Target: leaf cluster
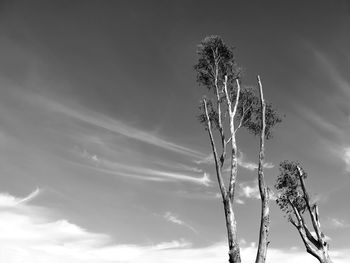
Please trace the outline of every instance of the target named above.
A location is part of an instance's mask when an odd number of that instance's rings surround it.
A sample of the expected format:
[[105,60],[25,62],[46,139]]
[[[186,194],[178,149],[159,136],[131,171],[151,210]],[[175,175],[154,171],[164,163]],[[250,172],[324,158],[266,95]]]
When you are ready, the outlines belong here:
[[215,88],[215,82],[216,68],[218,71],[218,75],[217,77],[218,85],[222,85],[226,74],[230,83],[232,83],[234,79],[238,77],[240,70],[236,63],[233,52],[233,48],[226,45],[223,41],[221,37],[217,36],[207,36],[198,46],[197,54],[199,58],[197,64],[193,67],[197,73],[197,81],[200,85],[205,87],[211,90]]
[[[226,85],[229,98],[233,106],[236,100],[237,92],[236,78],[238,80],[240,73],[240,69],[236,63],[233,52],[233,48],[227,46],[219,36],[210,36],[203,39],[197,49],[198,57],[198,62],[194,67],[197,73],[197,81],[201,86],[205,86],[208,90],[213,91],[216,97],[215,102],[207,99],[207,103],[209,118],[213,128],[215,129],[219,128],[219,115],[217,110],[220,105],[222,122],[227,117],[228,109],[225,93],[223,89],[225,76],[227,76],[227,81]],[[239,127],[244,127],[250,132],[255,135],[259,135],[262,129],[261,118],[262,110],[261,112],[260,98],[254,88],[245,87],[241,89],[237,113],[235,117]],[[272,128],[283,120],[270,103],[266,103],[265,122],[266,124],[265,135],[266,140],[272,138]],[[201,113],[198,117],[199,121],[207,128],[207,121],[203,103],[199,106]]]
[[[255,90],[251,88],[245,88],[241,90],[237,112],[237,117],[240,121],[241,125],[254,135],[258,135],[261,134],[262,126],[261,119],[262,111],[261,107],[260,98]],[[282,121],[281,117],[271,103],[266,103],[265,118],[265,138],[268,139],[272,138],[272,133],[273,127]],[[236,95],[233,96],[236,97]]]
[[278,192],[278,197],[276,201],[281,210],[290,216],[293,212],[291,205],[293,205],[300,213],[304,213],[306,208],[306,203],[304,193],[302,189],[300,180],[299,176],[298,165],[302,171],[302,178],[307,178],[307,173],[303,170],[298,162],[285,160],[286,161],[281,162],[279,169],[280,173],[277,179],[275,186]]

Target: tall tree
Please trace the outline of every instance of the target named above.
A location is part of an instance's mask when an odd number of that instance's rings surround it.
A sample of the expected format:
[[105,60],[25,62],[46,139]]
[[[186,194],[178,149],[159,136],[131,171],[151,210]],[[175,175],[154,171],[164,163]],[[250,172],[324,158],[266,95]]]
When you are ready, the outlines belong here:
[[[255,135],[260,135],[260,145],[258,175],[259,186],[262,203],[261,223],[256,263],[264,263],[268,244],[267,238],[269,227],[268,189],[265,182],[263,171],[264,149],[264,140],[271,137],[271,128],[281,121],[281,119],[271,105],[265,103],[260,78],[258,77],[259,92],[255,89],[247,87],[241,87],[241,71],[235,60],[232,48],[227,46],[219,36],[211,36],[205,38],[198,47],[198,63],[194,66],[197,73],[197,83],[209,91],[207,95],[203,97],[200,107],[201,113],[198,118],[204,125],[208,133],[216,170],[217,179],[223,202],[229,247],[229,263],[241,263],[240,251],[237,234],[237,226],[233,207],[235,194],[235,189],[238,170],[238,148],[236,140],[236,132],[243,127]],[[226,160],[230,161],[228,179],[228,190],[224,178]]]
[[[318,259],[320,263],[330,263],[332,262],[328,254],[329,246],[328,242],[326,241],[326,237],[321,230],[318,207],[316,203],[312,203],[306,189],[304,179],[307,179],[307,174],[299,164],[298,162],[288,161],[284,161],[280,163],[280,173],[277,179],[277,182],[275,186],[278,191],[277,203],[282,211],[286,213],[288,220],[298,231],[306,249],[306,251]],[[313,231],[310,231],[304,218],[308,215],[312,225]]]

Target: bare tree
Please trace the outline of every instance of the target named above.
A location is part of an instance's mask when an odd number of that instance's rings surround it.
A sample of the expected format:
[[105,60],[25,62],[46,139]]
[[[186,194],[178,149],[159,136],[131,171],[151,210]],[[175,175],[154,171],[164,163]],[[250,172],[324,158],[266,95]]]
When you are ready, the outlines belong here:
[[[200,107],[201,112],[199,119],[204,125],[208,133],[215,164],[215,169],[224,207],[229,249],[229,263],[241,263],[240,251],[237,234],[237,226],[233,207],[235,194],[235,189],[238,170],[238,148],[236,140],[237,131],[243,127],[255,135],[260,135],[260,147],[258,172],[259,186],[262,202],[261,225],[256,263],[261,263],[265,262],[268,243],[267,237],[269,229],[268,189],[264,180],[263,168],[264,152],[264,140],[271,137],[271,128],[281,121],[281,119],[271,105],[265,103],[260,78],[258,77],[259,90],[258,95],[255,89],[241,86],[240,74],[241,70],[237,65],[233,53],[233,48],[228,47],[219,36],[211,36],[204,39],[198,47],[198,62],[194,67],[197,72],[197,82],[203,87],[207,88],[209,92],[202,100]],[[230,161],[228,178],[228,190],[225,181],[225,164],[226,160]]]
[[[318,259],[320,263],[330,263],[332,262],[328,254],[329,246],[328,242],[326,241],[326,237],[321,230],[318,208],[317,204],[310,201],[310,198],[305,186],[304,179],[307,178],[307,174],[301,167],[298,162],[288,161],[283,161],[280,165],[280,174],[277,179],[277,182],[275,186],[278,191],[277,203],[282,211],[286,213],[288,220],[298,231],[308,253],[309,253]],[[311,233],[305,221],[305,214],[309,215],[313,230]]]

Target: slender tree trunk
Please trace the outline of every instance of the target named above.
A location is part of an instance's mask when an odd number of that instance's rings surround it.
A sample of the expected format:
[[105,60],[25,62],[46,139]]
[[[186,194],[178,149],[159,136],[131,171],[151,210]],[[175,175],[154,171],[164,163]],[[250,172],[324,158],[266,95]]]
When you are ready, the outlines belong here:
[[[235,181],[237,170],[238,169],[234,170],[233,174],[231,170],[230,185],[229,191],[227,191],[223,180],[221,171],[222,165],[220,167],[220,162],[218,156],[214,139],[213,137],[211,124],[208,111],[207,104],[205,98],[203,101],[207,120],[208,132],[212,148],[218,182],[223,201],[225,216],[226,226],[228,235],[229,253],[229,263],[241,263],[239,243],[238,243],[236,222],[233,209],[233,201]],[[235,164],[231,164],[235,167],[237,167],[236,155],[233,155],[232,159]],[[235,146],[235,139],[233,135],[231,139],[233,142]]]
[[237,233],[236,222],[233,210],[233,205],[232,201],[228,198],[227,198],[223,201],[225,214],[227,232],[229,248],[229,263],[241,263],[240,250],[237,235]]
[[269,215],[269,198],[267,193],[266,197],[262,198],[261,203],[261,215],[260,230],[259,239],[258,250],[256,259],[255,263],[265,263],[266,259],[267,250],[269,242],[268,239],[269,226],[270,222]]
[[232,106],[229,96],[227,88],[227,76],[225,76],[224,86],[224,90],[226,98],[230,120],[231,149],[231,154],[230,156],[231,160],[231,164],[229,184],[229,188],[227,193],[226,198],[223,199],[227,230],[228,234],[229,252],[229,263],[241,263],[240,250],[237,234],[236,226],[236,222],[233,209],[233,204],[235,192],[236,179],[237,175],[237,147],[235,135],[234,118],[236,115],[240,94],[240,86],[239,79],[236,79],[237,89],[237,94],[235,103]]
[[263,170],[264,153],[265,125],[266,127],[265,119],[265,115],[266,107],[265,102],[263,97],[263,93],[261,81],[259,75],[257,77],[259,88],[262,115],[261,113],[261,124],[260,147],[259,157],[258,174],[258,181],[261,200],[261,216],[258,249],[255,263],[265,263],[266,259],[266,255],[269,242],[268,241],[269,223],[270,225],[269,212],[269,197],[268,188],[265,182]]

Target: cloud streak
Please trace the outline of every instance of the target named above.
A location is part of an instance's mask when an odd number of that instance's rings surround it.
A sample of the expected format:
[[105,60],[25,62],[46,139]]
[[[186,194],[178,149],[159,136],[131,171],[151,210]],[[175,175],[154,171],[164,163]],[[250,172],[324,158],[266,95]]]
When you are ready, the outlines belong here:
[[119,120],[85,109],[77,110],[60,103],[38,95],[31,95],[27,94],[27,99],[40,106],[46,109],[57,113],[66,115],[67,116],[86,123],[127,137],[142,142],[177,153],[196,158],[203,158],[203,156],[200,152],[162,138],[152,133],[131,126]]
[[203,173],[202,177],[197,175],[202,170],[197,170],[189,171],[189,166],[182,167],[180,164],[179,167],[184,169],[184,172],[174,172],[167,170],[162,170],[148,167],[144,166],[139,166],[135,163],[131,164],[125,164],[112,161],[105,158],[100,157],[95,154],[92,154],[85,150],[82,151],[77,148],[79,154],[82,158],[87,160],[93,166],[88,166],[97,171],[107,173],[124,176],[126,177],[139,179],[146,180],[163,182],[165,181],[182,182],[188,182],[205,186],[209,186],[211,183],[208,173]]
[[324,226],[328,228],[341,229],[346,228],[350,228],[350,224],[345,221],[345,220],[339,218],[331,217],[333,218],[327,218],[329,219],[325,222]]
[[312,110],[307,108],[300,105],[295,109],[299,112],[299,114],[311,124],[315,127],[316,127],[316,131],[326,132],[326,133],[330,134],[334,137],[338,138],[342,136],[343,132],[338,126],[332,123],[325,118],[321,116],[322,115],[316,113]]
[[[245,169],[252,171],[258,169],[258,164],[247,160],[246,157],[243,152],[240,151],[238,155],[238,157],[237,161],[239,166]],[[205,164],[209,165],[214,164],[214,159],[213,154],[210,154],[206,156],[205,157],[195,161],[196,164]],[[275,167],[273,163],[269,162],[266,162],[262,164],[265,169],[271,169]],[[229,171],[229,168],[227,168],[226,171]]]
[[18,205],[28,203],[40,194],[40,189],[38,188],[35,190],[27,196],[23,198],[16,197],[9,194],[4,193],[0,194],[0,207],[14,207]]
[[[239,166],[248,170],[253,171],[257,169],[258,169],[258,164],[257,164],[253,162],[247,161],[245,155],[244,156],[243,152],[239,152],[238,163]],[[263,166],[265,169],[270,169],[274,168],[274,164],[273,164],[269,162],[265,162],[264,161]]]
[[343,154],[341,156],[346,165],[346,171],[349,172],[350,172],[350,147],[347,148],[346,147],[343,151]]
[[329,77],[336,85],[345,95],[350,96],[350,84],[340,73],[334,65],[327,57],[326,55],[321,52],[314,49],[313,50],[314,54],[317,60],[322,66],[324,70],[324,71]]
[[195,233],[197,234],[199,232],[196,229],[182,220],[178,218],[179,217],[170,212],[166,212],[163,217],[169,222],[182,226],[183,226],[189,229]]

